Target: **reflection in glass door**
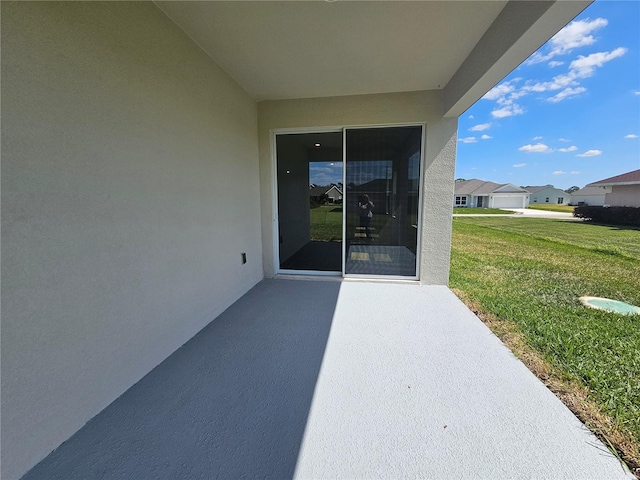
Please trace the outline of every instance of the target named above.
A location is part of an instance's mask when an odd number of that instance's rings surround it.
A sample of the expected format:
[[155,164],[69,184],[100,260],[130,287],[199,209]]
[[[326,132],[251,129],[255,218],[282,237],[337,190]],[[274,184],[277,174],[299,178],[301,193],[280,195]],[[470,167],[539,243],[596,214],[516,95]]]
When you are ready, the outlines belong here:
[[342,270],[343,192],[343,149],[342,130],[337,132],[276,134],[277,187],[278,209],[278,261],[279,271],[289,273],[340,274]]
[[346,129],[345,176],[345,210],[346,214],[344,258],[344,274],[351,275],[417,277],[416,255],[418,242],[420,169],[422,134],[422,126],[400,127]]

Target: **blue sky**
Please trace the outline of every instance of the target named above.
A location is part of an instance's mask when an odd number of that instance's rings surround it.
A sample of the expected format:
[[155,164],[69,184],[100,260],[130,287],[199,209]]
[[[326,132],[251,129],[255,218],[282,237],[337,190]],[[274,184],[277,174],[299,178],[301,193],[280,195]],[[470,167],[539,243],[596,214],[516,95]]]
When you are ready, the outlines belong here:
[[599,1],[595,2],[461,116],[459,122],[456,178],[474,178],[519,185],[540,185],[551,184],[563,189],[576,185],[580,187],[592,182],[640,168],[640,1]]

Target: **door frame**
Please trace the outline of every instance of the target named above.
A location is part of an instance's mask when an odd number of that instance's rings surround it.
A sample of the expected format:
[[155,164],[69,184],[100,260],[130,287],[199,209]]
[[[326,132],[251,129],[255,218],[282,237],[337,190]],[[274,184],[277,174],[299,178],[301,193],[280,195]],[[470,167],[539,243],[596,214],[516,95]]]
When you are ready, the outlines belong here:
[[[272,227],[273,231],[273,243],[274,267],[276,275],[296,275],[321,276],[342,277],[342,271],[296,270],[280,269],[279,215],[278,194],[278,190],[277,149],[277,135],[298,134],[329,133],[344,133],[343,127],[304,127],[302,128],[293,128],[275,129],[270,131],[272,182],[273,201],[272,205],[273,211]],[[344,203],[344,191],[343,193],[343,205]],[[343,206],[343,216],[344,214],[344,204]],[[342,234],[344,237],[344,230]]]
[[[420,279],[420,274],[422,235],[423,196],[426,143],[426,130],[427,126],[425,122],[410,122],[406,123],[368,124],[316,127],[284,128],[270,130],[272,205],[272,220],[274,271],[278,275],[330,276],[335,277],[377,280],[401,280],[408,281]],[[277,166],[277,136],[289,134],[332,133],[342,133],[343,186],[346,173],[346,130],[397,127],[408,127],[417,126],[421,127],[420,167],[419,178],[416,260],[416,276],[405,276],[349,274],[345,274],[346,254],[346,214],[347,198],[346,187],[343,191],[342,213],[343,217],[342,234],[342,270],[333,272],[310,270],[289,270],[280,268],[279,243],[279,218]]]

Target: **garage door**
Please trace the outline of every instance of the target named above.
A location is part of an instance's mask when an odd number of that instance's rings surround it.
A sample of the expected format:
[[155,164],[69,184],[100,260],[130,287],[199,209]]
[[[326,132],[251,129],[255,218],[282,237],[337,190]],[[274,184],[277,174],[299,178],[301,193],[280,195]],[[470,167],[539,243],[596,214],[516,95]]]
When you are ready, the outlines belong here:
[[522,196],[493,196],[492,203],[493,208],[523,208],[523,201]]

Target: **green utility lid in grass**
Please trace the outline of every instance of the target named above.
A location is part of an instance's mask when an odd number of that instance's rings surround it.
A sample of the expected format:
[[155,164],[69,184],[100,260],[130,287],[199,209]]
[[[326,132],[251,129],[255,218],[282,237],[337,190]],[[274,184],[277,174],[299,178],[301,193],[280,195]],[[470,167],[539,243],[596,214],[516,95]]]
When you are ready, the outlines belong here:
[[626,315],[640,314],[640,307],[636,306],[620,301],[605,298],[597,297],[584,296],[579,298],[583,304],[589,307],[620,314],[628,314]]

